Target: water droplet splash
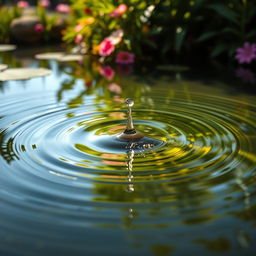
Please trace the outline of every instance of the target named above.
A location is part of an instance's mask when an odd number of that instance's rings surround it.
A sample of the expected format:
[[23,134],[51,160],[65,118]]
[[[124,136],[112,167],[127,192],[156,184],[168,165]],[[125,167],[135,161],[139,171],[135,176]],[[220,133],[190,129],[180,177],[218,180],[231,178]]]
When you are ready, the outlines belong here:
[[127,145],[124,147],[130,150],[146,150],[154,148],[155,146],[159,146],[162,144],[164,144],[163,141],[158,140],[146,137],[143,136],[145,135],[141,132],[136,130],[134,127],[131,108],[134,104],[134,100],[131,98],[126,98],[125,102],[128,108],[127,115],[127,121],[126,128],[122,133],[117,135],[116,138],[119,140],[124,140]]

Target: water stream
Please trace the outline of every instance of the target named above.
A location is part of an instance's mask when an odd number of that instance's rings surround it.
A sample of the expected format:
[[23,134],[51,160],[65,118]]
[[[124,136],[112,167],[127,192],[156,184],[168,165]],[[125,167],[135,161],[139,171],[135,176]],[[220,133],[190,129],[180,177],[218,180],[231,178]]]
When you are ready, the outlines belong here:
[[[247,94],[230,95],[227,91],[228,85],[210,86],[200,82],[173,79],[164,77],[147,82],[135,76],[120,76],[115,84],[123,90],[113,91],[110,86],[96,82],[89,83],[84,74],[79,76],[82,66],[62,65],[50,60],[47,64],[54,72],[51,76],[23,81],[4,82],[0,86],[0,247],[1,255],[51,255],[55,253],[66,255],[189,255],[201,253],[205,255],[251,255],[255,251],[256,223],[255,185],[256,177],[256,96]],[[117,138],[127,127],[142,132],[144,137],[130,141]],[[134,97],[135,104],[132,113],[134,127],[126,122],[127,112],[124,100],[129,97]],[[38,62],[30,59],[30,65],[35,66]]]

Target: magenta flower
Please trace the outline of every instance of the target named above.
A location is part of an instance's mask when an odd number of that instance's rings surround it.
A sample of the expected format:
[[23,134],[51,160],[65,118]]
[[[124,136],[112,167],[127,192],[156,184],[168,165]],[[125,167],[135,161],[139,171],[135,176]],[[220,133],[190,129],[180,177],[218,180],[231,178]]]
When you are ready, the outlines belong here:
[[108,56],[112,54],[112,53],[115,49],[115,47],[109,39],[105,39],[100,43],[99,48],[99,55],[102,56]]
[[114,11],[109,14],[110,17],[121,17],[127,10],[127,5],[125,4],[120,4]]
[[50,1],[48,0],[40,0],[39,4],[41,4],[39,5],[46,8],[50,6]]
[[114,70],[109,66],[102,66],[104,67],[100,67],[99,71],[101,75],[105,77],[106,79],[111,80],[112,80],[115,74]]
[[29,3],[26,1],[18,1],[17,4],[18,7],[21,8],[25,8],[29,6]]
[[44,29],[42,24],[36,24],[34,28],[35,31],[39,33],[41,33]]
[[123,64],[130,64],[134,63],[135,57],[136,56],[132,53],[130,53],[126,51],[120,51],[116,56],[115,61],[116,63]]
[[254,59],[256,58],[256,44],[251,44],[247,42],[245,42],[242,48],[240,48],[236,49],[236,54],[235,58],[237,59],[240,64],[245,63],[249,63]]
[[244,82],[254,84],[256,81],[256,79],[255,74],[248,69],[245,69],[241,67],[236,70],[236,76],[242,79]]
[[62,13],[70,13],[70,9],[69,5],[65,4],[58,4],[56,7],[56,11]]
[[76,37],[74,41],[76,44],[80,44],[83,40],[83,36],[81,34],[77,34],[79,35],[76,35]]

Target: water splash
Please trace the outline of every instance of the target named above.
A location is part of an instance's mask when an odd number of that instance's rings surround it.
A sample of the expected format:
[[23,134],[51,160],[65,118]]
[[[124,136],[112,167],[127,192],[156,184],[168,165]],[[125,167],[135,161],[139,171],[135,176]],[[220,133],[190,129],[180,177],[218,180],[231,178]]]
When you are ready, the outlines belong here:
[[134,127],[132,115],[132,109],[131,109],[134,104],[134,100],[130,98],[126,98],[125,102],[128,108],[127,115],[127,121],[126,128],[122,133],[117,135],[116,138],[121,141],[124,140],[126,144],[125,148],[129,149],[130,150],[138,150],[142,151],[152,149],[155,147],[160,147],[158,146],[164,145],[164,142],[162,141],[147,137],[144,137],[144,134],[141,132],[136,130]]

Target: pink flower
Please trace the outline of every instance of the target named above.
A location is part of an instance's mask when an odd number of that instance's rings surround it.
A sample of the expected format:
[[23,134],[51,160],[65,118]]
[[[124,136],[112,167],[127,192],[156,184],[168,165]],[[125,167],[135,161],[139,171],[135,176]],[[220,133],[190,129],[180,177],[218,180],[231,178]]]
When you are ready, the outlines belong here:
[[42,25],[43,24],[36,24],[34,28],[35,31],[39,33],[41,33],[44,29]]
[[76,44],[80,44],[83,40],[83,36],[81,34],[77,34],[79,35],[76,35],[76,37],[74,41]]
[[115,73],[111,67],[109,66],[102,66],[104,67],[100,67],[99,71],[101,75],[108,79],[108,80],[112,80],[115,74]]
[[256,82],[256,78],[253,72],[252,73],[249,69],[245,69],[240,67],[240,69],[239,67],[236,71],[236,76],[240,78],[245,82],[254,84]]
[[48,0],[40,0],[39,4],[41,4],[39,5],[46,8],[50,6],[50,1]]
[[56,11],[62,13],[70,13],[70,9],[69,5],[65,4],[58,4],[56,7]]
[[21,8],[25,8],[29,6],[29,3],[26,1],[18,1],[17,4],[18,7]]
[[254,59],[256,58],[256,44],[251,44],[247,42],[245,42],[242,48],[238,48],[236,51],[236,55],[235,57],[241,65],[242,62],[243,63],[249,63]]
[[113,45],[109,39],[105,39],[100,43],[99,48],[99,55],[102,56],[107,56],[111,55],[114,50],[115,50],[115,46]]
[[127,10],[127,5],[125,4],[120,4],[114,11],[109,14],[110,17],[121,17]]
[[115,61],[116,63],[123,64],[130,64],[134,63],[135,57],[136,56],[132,53],[130,53],[126,51],[120,51],[116,56]]
[[76,25],[74,29],[76,33],[77,32],[81,31],[84,27],[83,25],[79,24],[77,25]]
[[122,90],[122,89],[118,84],[114,83],[110,83],[108,86],[109,91],[110,91],[117,94],[121,94]]

